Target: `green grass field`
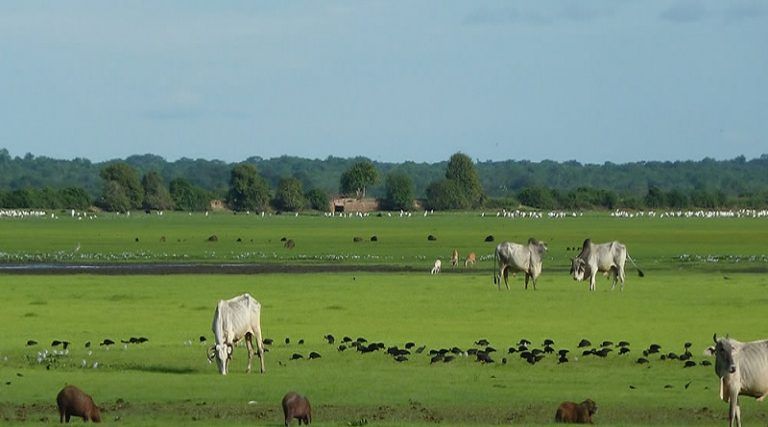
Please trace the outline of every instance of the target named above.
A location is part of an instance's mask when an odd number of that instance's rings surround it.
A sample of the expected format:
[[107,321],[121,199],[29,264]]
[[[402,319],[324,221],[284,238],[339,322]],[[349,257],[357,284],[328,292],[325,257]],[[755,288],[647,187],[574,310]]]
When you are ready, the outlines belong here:
[[[412,266],[415,271],[388,273],[361,272],[237,275],[0,275],[0,419],[5,423],[58,422],[54,396],[65,383],[76,384],[94,396],[107,422],[131,425],[283,425],[279,401],[289,389],[306,394],[313,403],[315,425],[344,425],[364,418],[372,425],[549,424],[560,401],[593,398],[601,407],[594,421],[604,425],[721,425],[727,422],[727,404],[718,400],[718,381],[711,366],[682,367],[681,361],[662,361],[654,354],[646,366],[634,362],[651,343],[660,343],[663,352],[683,353],[683,342],[692,341],[693,360],[700,362],[714,332],[746,340],[766,338],[761,315],[768,295],[765,257],[768,229],[762,220],[622,220],[596,215],[558,220],[512,220],[459,214],[406,218],[247,217],[230,215],[106,217],[86,223],[72,219],[0,221],[6,262],[33,252],[45,257],[69,251],[79,242],[82,248],[64,262],[93,261],[77,254],[148,253],[147,260],[129,256],[128,262],[171,261],[378,264]],[[263,303],[262,323],[265,336],[276,340],[266,355],[267,374],[245,374],[245,349],[237,347],[231,375],[223,377],[206,360],[201,334],[211,340],[210,324],[216,301],[248,291]],[[428,275],[434,257],[448,258],[452,247],[489,254],[493,244],[482,241],[490,233],[499,240],[524,240],[530,235],[546,240],[551,245],[537,292],[522,290],[522,277],[513,278],[510,291],[497,291],[491,280],[491,261],[483,260],[475,270],[443,268],[452,274]],[[629,271],[625,292],[609,291],[608,280],[599,279],[597,292],[588,293],[586,283],[575,283],[567,275],[568,250],[589,236],[598,241],[614,238],[624,241],[647,274],[643,279]],[[322,339],[328,333],[401,346],[410,340],[427,348],[474,348],[477,340],[485,337],[499,352],[491,354],[497,363],[483,365],[466,356],[449,363],[431,364],[426,352],[399,364],[384,353],[339,352]],[[546,337],[570,351],[568,363],[559,364],[552,354],[533,366],[505,351],[523,337],[539,346]],[[604,340],[631,342],[629,355],[582,356],[576,346],[583,337],[597,346]],[[768,422],[768,411],[752,398],[743,398],[741,402],[745,426]],[[71,341],[68,355],[38,358],[54,339]],[[293,352],[307,356],[311,350],[322,354],[321,360],[289,360]],[[118,340],[146,335],[148,343],[122,346]],[[187,258],[170,259],[157,255],[170,246]],[[261,259],[241,254],[269,250],[277,255]],[[290,252],[279,244],[283,235],[298,243]],[[380,241],[353,243],[351,237],[375,235]],[[108,350],[97,344],[106,337],[119,342]],[[349,255],[329,262],[320,258],[323,254]],[[219,242],[205,241],[212,234],[218,234]],[[426,240],[428,233],[439,237],[434,243]],[[40,343],[26,347],[29,338]]]

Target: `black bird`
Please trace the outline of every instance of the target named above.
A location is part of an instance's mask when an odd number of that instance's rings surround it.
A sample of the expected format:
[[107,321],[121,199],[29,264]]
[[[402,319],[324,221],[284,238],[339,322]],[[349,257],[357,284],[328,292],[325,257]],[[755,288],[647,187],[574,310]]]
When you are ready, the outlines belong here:
[[688,389],[692,381],[690,381],[688,382],[684,385],[685,390],[686,389]]
[[444,356],[442,354],[438,353],[431,358],[430,363],[431,364],[438,362],[443,360]]
[[517,349],[518,351],[523,352],[521,351],[526,351],[528,350],[528,346],[526,345],[519,345]]
[[612,349],[608,348],[602,348],[602,349],[595,352],[594,354],[598,356],[603,358],[607,357],[608,353],[612,351]]
[[696,362],[691,360],[687,360],[684,365],[684,368],[687,368],[696,366]]
[[700,364],[703,366],[710,366],[713,364],[708,360],[705,360],[700,362]]
[[683,361],[687,361],[687,360],[691,359],[692,355],[689,351],[688,353],[682,354],[684,355],[679,356],[679,360]]
[[84,346],[86,347],[84,348],[90,348],[91,346],[91,341],[87,341]]
[[481,339],[473,343],[479,346],[487,346],[490,344],[488,340],[486,339]]
[[567,349],[561,349],[557,352],[559,356],[564,357],[567,353],[571,352]]
[[532,355],[532,353],[528,351],[522,351],[524,352],[520,352],[519,357],[523,359],[527,359],[531,357]]
[[303,357],[302,355],[297,353],[293,353],[291,357],[290,356],[290,360],[294,360],[303,359]]
[[455,358],[455,356],[451,355],[446,355],[445,357],[444,355],[443,361],[444,363],[448,363],[454,360]]
[[326,335],[323,337],[327,340],[328,344],[334,344],[335,340],[335,338],[333,335],[329,334],[327,335]]
[[611,341],[607,340],[602,342],[601,347],[608,347],[613,345],[614,343]]
[[644,358],[638,358],[636,361],[637,364],[645,364],[649,363],[648,359]]
[[627,341],[620,341],[617,345],[617,347],[627,347],[631,344]]
[[670,389],[674,387],[673,386],[669,384],[667,384],[663,387],[666,389]]
[[629,385],[629,388],[633,390],[637,388],[636,387],[632,385]]
[[533,355],[538,356],[544,353],[544,351],[540,349],[535,349],[531,350],[531,352]]
[[115,344],[115,342],[113,340],[109,339],[105,339],[99,344],[103,346],[105,345],[107,346]]
[[549,354],[550,353],[554,353],[555,351],[555,349],[549,344],[545,346],[543,350],[544,352]]
[[421,346],[415,350],[416,355],[417,354],[421,354],[424,351],[426,346],[424,345]]
[[688,349],[692,346],[692,343],[690,342],[685,342],[684,344],[684,348],[687,350]]
[[303,345],[304,343],[304,339],[300,339],[298,342],[299,345]]
[[401,355],[397,356],[393,359],[397,362],[403,362],[408,360],[409,359],[405,356]]
[[56,347],[60,345],[61,345],[62,342],[59,340],[54,340],[51,342],[51,346],[54,347]]
[[290,338],[288,337],[286,337],[284,341],[286,345],[290,344]]
[[321,355],[318,353],[313,351],[313,352],[310,353],[308,357],[310,358],[308,359],[317,359],[321,358]]
[[394,347],[389,347],[386,352],[389,354],[394,356],[399,354],[399,350],[397,346],[392,346]]
[[651,354],[659,352],[659,351],[662,347],[660,345],[656,344],[651,344],[648,349],[649,353],[651,353]]
[[508,354],[512,354],[518,351],[517,348],[513,347],[509,347],[508,352]]
[[264,344],[267,345],[272,345],[274,341],[270,338],[265,338],[263,341]]
[[672,359],[670,360],[675,360],[679,358],[679,357],[676,353],[672,352],[670,352],[667,354],[667,358]]
[[454,347],[449,351],[452,353],[456,355],[459,355],[463,353],[463,352],[460,348],[456,347]]
[[487,353],[495,352],[498,351],[494,348],[489,346],[487,347],[486,347],[484,351]]
[[476,349],[468,349],[467,351],[467,355],[472,356],[472,355],[476,355],[478,352],[478,350]]
[[530,346],[532,342],[530,340],[523,338],[520,340],[519,340],[517,344],[520,346],[521,345],[523,345],[527,347]]
[[26,343],[27,346],[31,346],[39,344],[38,343],[38,342],[34,340],[28,340]]
[[630,349],[627,347],[621,347],[619,350],[619,355],[623,355],[630,352]]
[[405,348],[410,350],[411,348],[415,346],[415,343],[413,342],[408,342],[405,344]]
[[590,341],[586,339],[583,339],[579,342],[578,347],[580,348],[584,347],[588,347],[592,345]]
[[359,337],[355,340],[359,343],[367,343],[368,341],[368,340],[362,337]]
[[478,351],[476,355],[476,360],[483,363],[494,363],[494,362],[490,356],[486,353],[481,351]]
[[663,354],[661,355],[659,360],[663,361],[667,359],[666,355]]
[[62,341],[62,345],[64,350],[65,350],[69,347],[70,343],[69,341]]
[[202,343],[206,342],[207,340],[208,339],[204,336],[200,336],[199,338],[199,342]]
[[589,350],[584,350],[582,353],[583,356],[593,355],[596,354],[596,350],[597,349],[593,348]]
[[347,348],[344,344],[338,346],[338,351],[341,352],[345,351]]
[[553,340],[549,338],[548,338],[544,340],[543,345],[544,346],[551,346],[555,344]]
[[565,354],[561,354],[558,359],[558,364],[565,363],[569,362],[568,361],[568,359]]
[[503,365],[507,364],[507,358],[505,357],[503,358],[502,359],[502,363]]
[[352,340],[349,336],[345,336],[342,338],[342,342],[351,342]]

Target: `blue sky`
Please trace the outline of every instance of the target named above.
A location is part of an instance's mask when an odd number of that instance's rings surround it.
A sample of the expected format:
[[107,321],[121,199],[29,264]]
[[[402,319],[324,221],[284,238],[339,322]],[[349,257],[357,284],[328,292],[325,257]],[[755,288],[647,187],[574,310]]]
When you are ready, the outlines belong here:
[[66,159],[81,157],[99,161],[152,152],[172,161],[182,157],[240,161],[254,155],[269,158],[286,154],[310,158],[365,156],[379,161],[440,161],[461,150],[477,160],[576,160],[583,163],[626,162],[645,160],[729,159],[741,155],[752,158],[768,152],[768,2],[760,1],[251,1],[4,1],[0,2],[0,146],[15,156],[32,155]]

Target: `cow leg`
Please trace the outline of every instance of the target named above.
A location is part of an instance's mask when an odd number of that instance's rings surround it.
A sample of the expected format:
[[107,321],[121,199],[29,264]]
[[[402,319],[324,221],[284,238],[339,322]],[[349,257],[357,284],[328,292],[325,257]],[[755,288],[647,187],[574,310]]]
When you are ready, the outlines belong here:
[[592,272],[590,276],[590,291],[596,291],[596,284],[595,286],[596,278],[596,272]]
[[729,401],[729,427],[734,427],[734,425],[741,427],[740,414],[740,409],[738,403],[738,393],[731,393]]
[[262,374],[265,373],[264,349],[263,343],[263,339],[260,324],[260,319],[259,322],[254,328],[257,348],[260,365],[260,371]]
[[625,279],[625,272],[623,267],[620,267],[618,271],[618,278],[620,282],[621,287],[621,291],[623,291]]
[[246,333],[245,335],[245,339],[246,347],[248,354],[248,364],[246,369],[246,373],[250,373],[252,367],[253,349],[252,334],[250,333]]
[[525,273],[525,290],[529,289],[528,288],[529,278],[530,277],[528,273]]
[[509,269],[507,266],[504,270],[504,282],[507,290],[510,290],[508,282],[509,270]]

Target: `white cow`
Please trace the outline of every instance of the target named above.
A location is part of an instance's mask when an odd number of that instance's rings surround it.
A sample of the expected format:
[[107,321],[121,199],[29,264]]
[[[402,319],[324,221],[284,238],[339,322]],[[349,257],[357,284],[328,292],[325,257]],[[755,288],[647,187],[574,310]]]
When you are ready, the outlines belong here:
[[264,356],[260,318],[261,308],[260,303],[247,293],[228,300],[220,300],[215,311],[212,324],[212,328],[215,338],[215,345],[210,349],[209,362],[215,357],[219,371],[223,375],[227,375],[229,360],[230,362],[235,344],[244,338],[248,354],[248,364],[246,372],[250,372],[252,364],[253,352],[253,337],[256,337],[261,373],[265,373]]
[[738,396],[742,395],[754,397],[761,402],[768,394],[768,340],[753,341],[744,343],[728,337],[717,339],[716,334],[712,337],[716,344],[707,351],[716,357],[715,371],[720,379],[720,398],[724,401],[729,403],[729,426],[741,425],[740,409],[738,403]]
[[497,245],[494,255],[494,268],[498,267],[498,272],[494,271],[494,284],[498,285],[499,291],[502,278],[509,291],[508,276],[510,269],[514,273],[519,271],[525,273],[525,289],[527,289],[529,279],[532,279],[534,291],[536,288],[536,281],[542,270],[542,256],[547,250],[546,244],[533,238],[529,238],[527,245],[523,245],[510,242],[503,242]]
[[586,239],[583,243],[582,249],[578,256],[572,259],[572,264],[570,273],[574,280],[581,281],[588,277],[590,281],[589,289],[592,291],[596,290],[595,279],[598,272],[602,272],[612,277],[612,284],[611,289],[614,289],[618,280],[621,284],[621,290],[623,290],[625,279],[625,272],[624,267],[626,259],[630,260],[637,270],[640,277],[645,276],[628,253],[625,245],[617,241],[598,244],[592,243],[590,239]]
[[431,271],[431,274],[435,274],[440,273],[442,263],[440,259],[436,259],[434,263],[433,267]]

